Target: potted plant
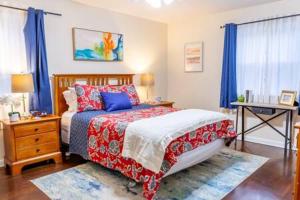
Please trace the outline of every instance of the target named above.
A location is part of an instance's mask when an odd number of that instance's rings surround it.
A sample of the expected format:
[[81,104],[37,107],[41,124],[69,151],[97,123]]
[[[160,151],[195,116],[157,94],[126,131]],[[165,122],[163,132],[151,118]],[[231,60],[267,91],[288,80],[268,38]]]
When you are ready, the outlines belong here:
[[19,121],[21,117],[20,118],[20,113],[14,111],[14,107],[20,106],[21,102],[19,97],[15,97],[11,95],[4,95],[6,96],[1,96],[0,99],[0,105],[5,106],[10,106],[11,108],[11,112],[8,113],[9,118],[11,122]]

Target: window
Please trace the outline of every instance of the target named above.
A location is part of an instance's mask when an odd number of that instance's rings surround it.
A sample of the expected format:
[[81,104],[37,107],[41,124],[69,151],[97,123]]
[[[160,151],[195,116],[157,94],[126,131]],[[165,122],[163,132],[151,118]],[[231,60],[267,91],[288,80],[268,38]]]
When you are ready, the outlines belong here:
[[19,73],[27,71],[26,54],[25,47],[25,41],[24,37],[23,30],[25,23],[26,18],[25,17],[25,13],[18,11],[4,8],[0,8],[0,69],[0,95],[10,92],[10,74],[15,73]]
[[[27,67],[25,45],[25,40],[23,30],[25,24],[26,16],[24,12],[4,8],[0,8],[0,96],[11,92],[10,74],[15,73],[27,72]],[[10,106],[0,106],[0,119],[7,118],[7,113],[10,112]]]
[[282,90],[289,90],[300,91],[300,17],[292,17],[283,19],[263,22],[259,23],[244,25],[238,27],[237,44],[237,85],[238,95],[244,94],[245,90],[252,90],[254,95],[254,101],[262,103],[275,103]]

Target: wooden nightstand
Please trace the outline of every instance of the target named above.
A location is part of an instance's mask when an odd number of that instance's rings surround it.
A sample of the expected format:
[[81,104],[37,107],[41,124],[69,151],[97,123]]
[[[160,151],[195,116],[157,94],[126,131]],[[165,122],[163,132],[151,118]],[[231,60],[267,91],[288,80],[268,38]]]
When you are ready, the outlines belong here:
[[297,141],[297,154],[296,152],[297,158],[296,171],[294,173],[294,185],[293,198],[294,200],[298,200],[300,196],[299,194],[300,192],[300,154],[299,156],[300,152],[300,123],[297,123],[294,128],[298,130]]
[[11,174],[16,175],[20,174],[24,166],[38,162],[53,159],[57,163],[61,163],[62,159],[60,149],[59,137],[60,117],[52,115],[36,120],[34,119],[23,120],[16,122],[2,121],[4,130],[3,132],[4,136],[5,156],[4,161],[7,168],[8,165],[11,169]]
[[174,102],[166,101],[162,101],[160,102],[147,102],[145,103],[153,106],[158,106],[171,107],[172,109]]

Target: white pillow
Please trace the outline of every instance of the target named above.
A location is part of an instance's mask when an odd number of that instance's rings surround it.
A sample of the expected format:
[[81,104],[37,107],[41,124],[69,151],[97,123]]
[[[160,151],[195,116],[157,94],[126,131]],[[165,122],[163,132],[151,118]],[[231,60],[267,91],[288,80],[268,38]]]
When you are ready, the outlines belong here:
[[64,91],[63,94],[64,97],[68,106],[68,111],[73,112],[77,112],[77,96],[75,90],[75,88],[70,88],[72,87],[68,88],[68,90]]

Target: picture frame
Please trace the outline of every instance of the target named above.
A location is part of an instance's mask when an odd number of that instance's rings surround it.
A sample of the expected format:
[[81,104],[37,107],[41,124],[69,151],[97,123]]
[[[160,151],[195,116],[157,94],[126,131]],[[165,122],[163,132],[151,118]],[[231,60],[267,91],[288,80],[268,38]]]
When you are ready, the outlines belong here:
[[196,42],[186,43],[184,47],[184,71],[187,72],[203,72],[204,62],[203,63],[204,51],[204,42],[202,41],[198,42]]
[[119,62],[123,61],[124,57],[123,39],[123,34],[108,32],[94,30],[74,27],[72,28],[73,48],[73,59],[76,61],[87,61],[110,62]]
[[279,100],[279,104],[281,105],[294,106],[295,98],[296,100],[297,92],[295,91],[283,90],[281,93],[280,99]]

